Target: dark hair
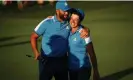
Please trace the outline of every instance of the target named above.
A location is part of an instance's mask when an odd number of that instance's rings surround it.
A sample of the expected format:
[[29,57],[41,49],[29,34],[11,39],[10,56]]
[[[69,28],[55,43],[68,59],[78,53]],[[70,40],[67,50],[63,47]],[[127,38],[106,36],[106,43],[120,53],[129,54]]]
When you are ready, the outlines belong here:
[[72,15],[73,14],[75,14],[79,16],[79,21],[80,19],[79,23],[80,22],[83,20],[82,16],[79,11],[78,11],[74,8],[72,8],[66,12],[70,13],[69,14],[68,20],[69,22]]
[[75,14],[79,16],[80,23],[83,19],[82,16],[80,12],[74,8],[72,8],[68,11],[69,13],[69,19],[70,21],[70,16],[71,18],[72,14]]
[[75,14],[79,16],[79,22],[82,22],[83,19],[81,14],[77,11],[76,11],[71,14]]

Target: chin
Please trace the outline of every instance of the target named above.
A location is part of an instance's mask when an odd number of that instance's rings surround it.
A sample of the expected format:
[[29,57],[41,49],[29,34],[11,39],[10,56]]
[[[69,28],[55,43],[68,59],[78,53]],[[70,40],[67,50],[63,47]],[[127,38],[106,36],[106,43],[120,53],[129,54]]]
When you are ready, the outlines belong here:
[[77,28],[74,26],[70,25],[72,29],[73,28]]
[[68,17],[69,16],[64,16],[64,19],[67,19]]
[[69,19],[65,18],[63,20],[67,21]]

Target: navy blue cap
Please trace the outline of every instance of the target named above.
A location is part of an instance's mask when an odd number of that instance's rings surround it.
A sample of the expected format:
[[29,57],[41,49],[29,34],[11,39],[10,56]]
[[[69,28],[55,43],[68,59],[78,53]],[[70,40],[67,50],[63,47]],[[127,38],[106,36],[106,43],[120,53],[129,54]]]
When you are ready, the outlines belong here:
[[71,9],[68,5],[66,1],[58,1],[56,4],[56,9],[60,9],[64,11],[66,11],[70,9]]
[[84,11],[80,9],[76,9],[81,15],[82,20],[83,20],[85,16]]

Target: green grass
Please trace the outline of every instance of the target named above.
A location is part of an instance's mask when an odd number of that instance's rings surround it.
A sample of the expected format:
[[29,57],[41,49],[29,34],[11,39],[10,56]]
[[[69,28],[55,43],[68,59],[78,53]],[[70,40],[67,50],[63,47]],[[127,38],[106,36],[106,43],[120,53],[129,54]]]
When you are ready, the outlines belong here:
[[[132,11],[133,6],[133,2],[69,2],[69,3],[71,7],[80,8],[84,10],[86,15],[84,20],[83,23],[85,26],[89,27],[91,31],[91,35],[93,42],[96,54],[98,61],[99,69],[101,77],[109,76],[115,78],[111,80],[132,80],[133,78],[133,69],[129,70],[131,71],[126,70],[132,68],[133,68],[133,63],[132,65],[133,59],[133,28],[133,9]],[[53,15],[54,11],[54,7],[50,7],[48,4],[41,9],[37,6],[35,6],[28,8],[21,12],[11,12],[11,11],[7,14],[3,12],[0,12],[0,50],[1,54],[0,59],[0,70],[1,80],[37,80],[38,78],[38,62],[25,56],[27,54],[31,54],[32,56],[32,52],[31,47],[29,42],[30,40],[30,35],[33,30],[40,21],[45,18],[49,15]],[[115,76],[111,76],[112,74],[116,73],[119,72],[118,74],[115,74]],[[39,44],[40,46],[40,41]]]

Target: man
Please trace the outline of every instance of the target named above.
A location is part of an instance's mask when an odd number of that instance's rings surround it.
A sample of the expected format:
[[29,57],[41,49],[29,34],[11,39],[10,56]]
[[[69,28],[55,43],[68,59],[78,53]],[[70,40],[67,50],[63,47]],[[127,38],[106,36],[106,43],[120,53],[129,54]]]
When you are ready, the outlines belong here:
[[[84,12],[80,9],[77,9],[77,11],[73,12],[70,19],[70,25],[71,29],[68,41],[69,45],[67,46],[69,46],[68,59],[69,63],[68,61],[69,67],[69,74],[70,80],[89,80],[90,78],[91,72],[91,68],[93,68],[93,80],[99,80],[99,74],[97,66],[97,62],[95,54],[93,47],[92,40],[91,42],[90,36],[86,38],[84,38],[84,39],[80,37],[80,32],[83,28],[81,24],[82,20],[83,20],[85,15],[84,16]],[[92,62],[92,67],[91,65]]]
[[[68,14],[67,10],[70,10],[70,8],[66,2],[65,1],[61,1],[56,3],[56,15],[51,18],[47,18],[42,21],[34,30],[34,31],[31,36],[31,45],[35,56],[35,60],[39,60],[40,70],[39,79],[42,80],[51,80],[51,79],[54,75],[55,79],[56,80],[68,80],[68,76],[67,61],[68,42],[68,38],[70,30],[70,28],[68,26],[69,22],[65,20],[68,18]],[[41,57],[39,51],[37,48],[37,40],[39,36],[42,36],[41,53]],[[86,32],[85,34],[83,30],[83,33],[80,34],[82,34],[81,37],[85,37],[86,36]]]

